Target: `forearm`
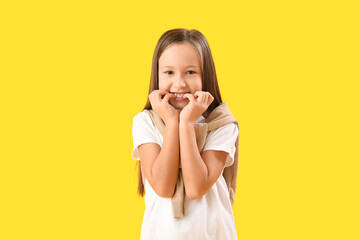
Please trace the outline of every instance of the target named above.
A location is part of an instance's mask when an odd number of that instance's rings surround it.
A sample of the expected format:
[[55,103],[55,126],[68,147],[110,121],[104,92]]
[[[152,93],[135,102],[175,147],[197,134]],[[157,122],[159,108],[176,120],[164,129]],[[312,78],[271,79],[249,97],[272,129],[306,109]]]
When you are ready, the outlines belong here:
[[165,125],[165,130],[163,136],[163,144],[161,150],[152,167],[152,171],[151,175],[156,177],[156,185],[163,194],[161,195],[165,196],[172,197],[174,191],[178,176],[179,166],[179,125],[178,121],[173,121]]
[[182,172],[185,186],[186,192],[189,198],[195,198],[200,195],[202,195],[201,190],[205,184],[208,176],[208,171],[207,167],[202,158],[199,152],[197,145],[195,131],[194,127],[194,123],[186,122],[180,122],[179,132],[180,140],[180,151]]

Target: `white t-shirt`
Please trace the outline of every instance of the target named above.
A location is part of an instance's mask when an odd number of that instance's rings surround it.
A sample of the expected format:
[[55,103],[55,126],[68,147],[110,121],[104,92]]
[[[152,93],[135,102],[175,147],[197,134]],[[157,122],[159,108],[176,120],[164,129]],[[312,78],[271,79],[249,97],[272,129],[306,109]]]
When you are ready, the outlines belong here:
[[[235,223],[227,186],[222,174],[220,176],[207,193],[200,198],[192,200],[185,196],[185,206],[187,210],[187,215],[182,218],[174,218],[171,198],[163,198],[157,195],[146,179],[144,184],[145,190],[145,209],[141,231],[141,240],[158,240],[162,239],[167,240],[232,240],[237,238]],[[219,150],[229,153],[224,167],[230,166],[233,162],[235,151],[235,142],[239,132],[236,124],[231,123],[210,132],[206,138],[204,147],[201,152],[208,150]],[[138,150],[138,146],[145,143],[155,143],[162,147],[163,142],[163,138],[161,134],[153,123],[149,115],[145,112],[140,112],[134,117],[132,131],[134,148],[132,154],[133,159],[139,160]],[[194,123],[204,122],[205,118],[201,116]]]

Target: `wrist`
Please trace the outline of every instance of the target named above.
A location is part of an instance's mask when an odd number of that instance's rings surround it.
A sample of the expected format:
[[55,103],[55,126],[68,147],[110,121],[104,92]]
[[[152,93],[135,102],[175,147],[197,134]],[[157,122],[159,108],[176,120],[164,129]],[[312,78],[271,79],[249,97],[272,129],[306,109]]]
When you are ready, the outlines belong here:
[[195,125],[195,121],[185,120],[181,119],[183,120],[180,120],[180,126],[187,127],[194,127]]
[[178,118],[170,118],[172,119],[167,119],[165,123],[165,126],[177,126],[179,125],[179,121]]

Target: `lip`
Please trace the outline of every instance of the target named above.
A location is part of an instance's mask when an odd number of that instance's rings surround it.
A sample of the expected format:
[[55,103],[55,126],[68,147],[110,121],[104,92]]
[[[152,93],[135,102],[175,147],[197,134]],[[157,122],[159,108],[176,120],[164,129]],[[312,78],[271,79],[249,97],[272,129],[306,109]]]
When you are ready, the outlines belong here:
[[188,99],[181,97],[177,97],[176,99],[175,97],[175,101],[184,101]]
[[[178,102],[189,100],[188,99],[181,97],[177,97],[173,99]],[[172,94],[176,94],[174,93],[179,94],[183,94],[190,93],[192,92],[169,92]]]

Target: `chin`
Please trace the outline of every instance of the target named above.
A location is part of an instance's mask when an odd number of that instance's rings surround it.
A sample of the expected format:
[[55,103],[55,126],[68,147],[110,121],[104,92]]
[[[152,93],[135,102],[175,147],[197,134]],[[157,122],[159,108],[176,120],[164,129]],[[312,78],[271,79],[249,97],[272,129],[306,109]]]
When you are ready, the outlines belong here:
[[172,99],[171,99],[169,103],[176,109],[181,110],[189,103],[189,100],[183,101],[176,101]]
[[176,106],[172,105],[176,110],[180,111],[185,107],[181,106]]

